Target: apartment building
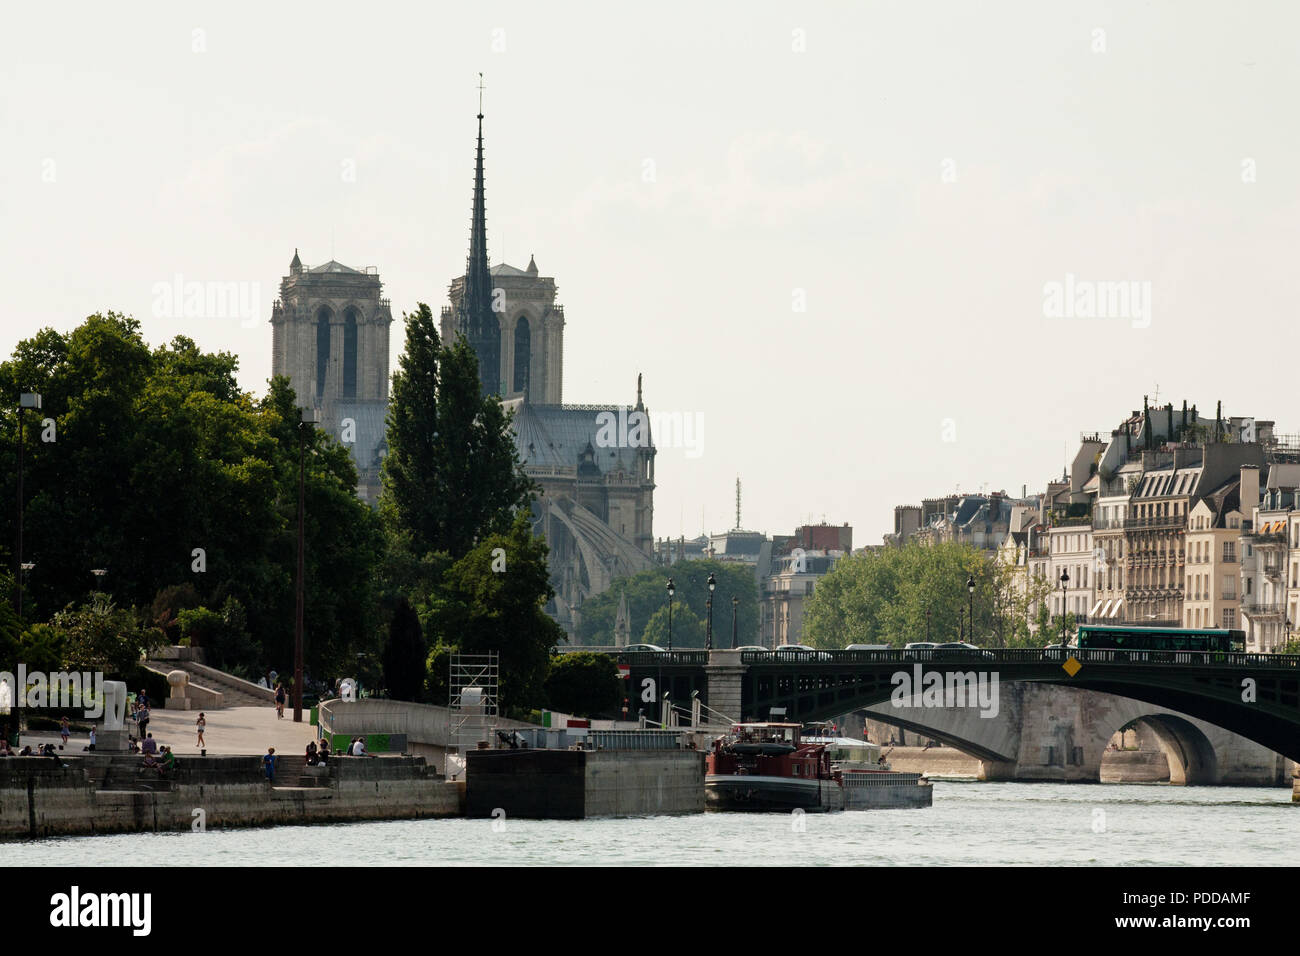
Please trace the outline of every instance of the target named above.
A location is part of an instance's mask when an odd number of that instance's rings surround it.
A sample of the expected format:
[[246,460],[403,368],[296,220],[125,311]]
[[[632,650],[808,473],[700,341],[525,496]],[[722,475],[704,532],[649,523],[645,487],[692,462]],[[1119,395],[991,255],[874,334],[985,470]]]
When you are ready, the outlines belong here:
[[[1186,581],[1184,587],[1183,626],[1203,628],[1239,628],[1241,596],[1239,546],[1243,517],[1240,490],[1243,484],[1241,477],[1230,480],[1208,494],[1193,506],[1189,515],[1186,537]],[[1258,468],[1246,465],[1241,472],[1248,475],[1247,498],[1258,486]]]

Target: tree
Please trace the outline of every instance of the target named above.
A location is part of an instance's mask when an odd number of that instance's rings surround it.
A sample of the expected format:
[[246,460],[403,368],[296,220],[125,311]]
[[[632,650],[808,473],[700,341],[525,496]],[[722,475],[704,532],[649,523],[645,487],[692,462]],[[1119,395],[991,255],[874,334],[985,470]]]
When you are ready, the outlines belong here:
[[[654,568],[617,580],[606,592],[584,601],[579,632],[579,643],[612,645],[615,619],[620,595],[626,591],[629,612],[634,629],[640,628],[640,640],[650,643],[660,643],[646,636],[650,619],[667,606],[666,581],[672,575],[676,592],[673,603],[674,647],[678,646],[678,612],[688,607],[702,622],[706,613],[707,581],[710,573],[714,574],[717,587],[714,593],[714,646],[731,646],[731,599],[734,594],[739,600],[737,622],[738,644],[756,644],[759,627],[759,598],[752,566],[713,560],[678,561],[669,568]],[[666,626],[654,633],[666,635]],[[698,645],[680,645],[704,647],[702,637]]]
[[561,712],[582,716],[615,716],[623,698],[622,682],[614,659],[606,654],[582,652],[559,655],[553,662],[545,682],[546,697],[550,707]]
[[[919,640],[950,641],[963,637],[979,644],[995,643],[995,575],[990,563],[974,547],[952,542],[931,545],[913,544],[843,557],[820,582],[804,610],[804,642],[823,648],[841,648],[850,643],[876,643],[897,646]],[[966,583],[973,576],[976,586],[973,602]],[[973,603],[975,616],[973,635],[968,610]]]
[[419,699],[424,689],[427,650],[419,620],[409,601],[404,597],[400,599],[393,616],[383,654],[383,669],[384,683],[390,697],[400,700],[414,701]]
[[[125,608],[158,606],[148,615],[178,639],[177,612],[202,606],[223,609],[235,597],[245,619],[243,627],[222,634],[252,637],[227,649],[236,661],[259,657],[283,670],[292,652],[299,439],[297,401],[286,379],[276,378],[260,402],[237,387],[238,359],[226,352],[205,353],[183,335],[154,350],[141,338],[138,321],[112,312],[91,316],[66,336],[47,329],[17,345],[10,360],[0,364],[0,388],[43,393],[41,416],[27,415],[24,433],[26,520],[24,558],[35,562],[26,593],[24,613],[32,621],[35,609],[79,606],[92,582],[91,568],[109,569],[101,585]],[[314,429],[306,441],[307,664],[315,671],[356,666],[357,653],[373,653],[380,643],[373,572],[383,545],[378,518],[355,496],[356,472],[348,450]],[[12,501],[15,496],[16,419],[12,409],[0,409],[0,486]],[[15,539],[12,509],[0,511],[0,551]],[[160,581],[176,585],[159,593]]]
[[384,460],[381,511],[391,534],[404,538],[416,559],[441,551],[457,560],[487,536],[508,531],[515,510],[529,505],[536,490],[519,463],[507,417],[497,396],[480,396],[477,359],[462,337],[449,347],[440,344],[430,307],[421,302],[414,313],[405,315],[406,345],[393,378],[387,430],[388,453]]
[[71,670],[102,670],[113,675],[122,675],[133,669],[143,655],[163,645],[163,634],[156,628],[144,625],[133,612],[116,606],[106,593],[94,593],[86,604],[77,609],[65,609],[54,616],[52,626],[61,633],[64,644],[64,668]]
[[[706,640],[706,630],[704,621],[693,612],[689,606],[678,606],[675,601],[672,616],[672,634],[671,645],[672,649],[704,648]],[[668,609],[666,604],[651,615],[642,633],[641,642],[669,648]],[[730,644],[729,632],[726,647]]]
[[542,609],[552,597],[545,541],[532,535],[530,513],[521,509],[507,532],[487,537],[448,569],[441,588],[421,615],[427,633],[435,636],[437,644],[469,653],[499,652],[499,696],[515,713],[541,707],[545,696],[543,684],[547,673],[551,648],[562,642],[565,633]]

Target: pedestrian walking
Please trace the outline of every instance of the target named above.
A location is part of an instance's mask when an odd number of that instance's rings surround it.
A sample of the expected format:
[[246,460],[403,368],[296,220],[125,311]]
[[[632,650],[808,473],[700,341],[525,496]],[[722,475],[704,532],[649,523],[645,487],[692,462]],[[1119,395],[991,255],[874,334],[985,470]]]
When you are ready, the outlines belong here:
[[143,739],[147,736],[147,727],[150,720],[150,712],[147,704],[141,706],[137,714],[137,720],[138,728],[141,739]]
[[284,709],[287,695],[283,684],[279,684],[277,688],[275,696],[275,702],[278,719],[283,719],[284,715]]
[[60,725],[60,733],[62,744],[66,746],[69,740],[70,730],[69,718],[66,715],[61,718]]
[[205,713],[201,712],[196,721],[197,737],[196,747],[203,748],[206,746],[204,735],[206,723]]
[[88,750],[93,752],[96,748],[96,731],[92,725],[89,732],[89,739]]

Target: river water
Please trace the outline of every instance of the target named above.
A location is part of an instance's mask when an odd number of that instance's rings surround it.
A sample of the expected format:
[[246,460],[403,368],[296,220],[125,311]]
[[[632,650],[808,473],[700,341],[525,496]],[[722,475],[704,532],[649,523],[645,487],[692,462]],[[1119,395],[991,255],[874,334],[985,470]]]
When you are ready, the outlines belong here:
[[441,819],[220,831],[66,838],[1,845],[0,858],[8,865],[79,866],[129,863],[136,866],[265,865],[816,865],[1291,865],[1300,828],[1300,804],[1292,805],[1290,789],[1024,783],[937,782],[932,808],[849,812],[826,815],[722,814],[571,821]]

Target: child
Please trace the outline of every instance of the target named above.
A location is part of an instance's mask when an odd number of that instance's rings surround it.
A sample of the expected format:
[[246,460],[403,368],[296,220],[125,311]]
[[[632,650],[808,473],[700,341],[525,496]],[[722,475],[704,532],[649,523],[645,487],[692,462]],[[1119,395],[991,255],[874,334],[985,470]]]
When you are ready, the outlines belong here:
[[196,746],[203,749],[206,745],[204,735],[206,724],[205,714],[201,711],[196,722],[197,734],[197,741]]

